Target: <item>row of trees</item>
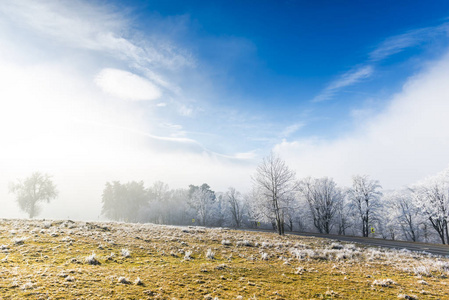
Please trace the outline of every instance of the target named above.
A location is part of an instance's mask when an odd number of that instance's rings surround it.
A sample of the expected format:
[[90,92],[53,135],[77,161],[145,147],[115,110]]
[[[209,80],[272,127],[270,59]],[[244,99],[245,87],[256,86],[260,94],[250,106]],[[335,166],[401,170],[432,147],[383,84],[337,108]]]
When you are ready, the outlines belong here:
[[352,187],[346,188],[339,188],[331,178],[306,178],[297,182],[294,174],[280,157],[272,153],[259,165],[253,178],[254,187],[252,207],[258,218],[275,224],[279,234],[283,234],[286,222],[292,227],[292,220],[297,219],[299,230],[307,230],[314,229],[321,233],[331,233],[346,234],[350,229],[352,234],[359,234],[366,237],[374,230],[384,238],[409,240],[414,241],[435,241],[434,232],[443,244],[449,244],[449,169],[414,185],[400,190],[382,193],[379,181],[370,179],[367,175],[357,175],[353,177]]
[[376,222],[376,213],[379,207],[379,200],[382,194],[380,190],[381,187],[377,181],[371,180],[366,176],[354,176],[352,188],[346,189],[339,188],[331,178],[314,178],[308,177],[300,181],[296,180],[295,172],[291,170],[281,158],[272,152],[259,165],[253,178],[253,194],[252,209],[257,218],[266,222],[271,221],[279,234],[284,234],[285,223],[292,231],[294,221],[297,220],[300,229],[306,229],[307,224],[313,224],[314,229],[321,233],[332,233],[335,226],[338,234],[346,234],[347,229],[355,224],[360,223],[362,237],[370,234],[370,227]]
[[150,222],[158,224],[165,224],[182,225],[193,224],[203,226],[225,226],[242,227],[247,221],[247,211],[242,194],[232,187],[226,193],[216,193],[205,183],[199,186],[190,185],[188,189],[169,189],[168,185],[162,182],[156,182],[146,189],[143,182],[130,182],[123,184],[116,181],[106,183],[102,197],[102,214],[111,220],[130,222]]
[[[297,180],[295,174],[279,156],[272,153],[261,161],[252,178],[253,186],[251,192],[243,194],[231,187],[225,192],[214,192],[208,184],[192,185],[185,189],[170,189],[166,183],[156,182],[151,187],[145,187],[144,182],[107,182],[102,193],[102,215],[111,220],[131,222],[147,222],[178,225],[196,224],[202,226],[271,227],[282,235],[286,230],[315,231],[322,233],[330,233],[369,236],[374,228],[377,237],[418,241],[439,241],[444,244],[449,244],[449,169],[414,185],[401,190],[382,192],[379,182],[364,175],[354,175],[351,187],[339,187],[330,177],[314,178],[309,177]],[[49,175],[36,172],[26,179],[10,184],[10,191],[16,194],[19,207],[32,218],[39,214],[39,202],[48,202],[57,196],[58,192]]]

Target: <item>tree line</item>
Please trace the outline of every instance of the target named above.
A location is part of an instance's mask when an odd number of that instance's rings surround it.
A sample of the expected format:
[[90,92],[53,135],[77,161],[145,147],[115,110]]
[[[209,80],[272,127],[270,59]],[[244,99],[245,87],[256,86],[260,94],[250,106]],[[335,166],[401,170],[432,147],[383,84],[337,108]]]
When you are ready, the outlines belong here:
[[[449,169],[406,188],[393,191],[383,191],[379,182],[366,175],[355,175],[352,179],[352,185],[348,187],[339,187],[332,178],[325,177],[319,178],[306,177],[298,180],[294,171],[277,154],[271,153],[258,165],[252,179],[252,190],[243,194],[231,186],[224,192],[214,192],[208,184],[192,185],[183,189],[170,189],[167,184],[158,181],[147,187],[143,181],[133,181],[125,183],[118,181],[106,182],[101,198],[102,206],[101,214],[111,220],[127,222],[149,222],[159,224],[178,225],[223,226],[239,228],[246,227],[272,228],[282,235],[288,230],[368,236],[415,241],[449,243]],[[15,194],[20,208],[32,218],[38,215],[40,209],[39,202],[54,200],[58,193],[50,175],[35,172],[29,178],[10,184],[10,191]]]

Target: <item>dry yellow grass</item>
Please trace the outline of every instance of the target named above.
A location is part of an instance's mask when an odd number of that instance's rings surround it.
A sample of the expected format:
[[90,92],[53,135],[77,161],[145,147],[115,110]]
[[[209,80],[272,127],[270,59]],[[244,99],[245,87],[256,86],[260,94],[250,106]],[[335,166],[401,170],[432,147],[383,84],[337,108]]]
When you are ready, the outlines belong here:
[[259,233],[195,227],[179,227],[137,224],[73,222],[69,221],[1,220],[0,225],[0,299],[243,299],[397,299],[449,299],[449,260],[402,251],[382,250],[308,237],[287,236],[281,237],[271,233]]

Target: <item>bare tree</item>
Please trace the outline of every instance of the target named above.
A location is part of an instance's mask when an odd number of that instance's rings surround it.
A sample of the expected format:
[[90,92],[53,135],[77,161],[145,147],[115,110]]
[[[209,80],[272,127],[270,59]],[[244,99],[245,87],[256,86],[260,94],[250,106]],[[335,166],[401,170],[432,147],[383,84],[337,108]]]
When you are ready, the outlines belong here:
[[334,224],[334,219],[340,204],[342,201],[342,195],[341,191],[333,180],[327,177],[316,179],[308,177],[299,182],[299,189],[300,193],[305,199],[309,205],[310,210],[315,228],[321,233],[325,233],[329,234]]
[[230,212],[232,219],[232,221],[237,228],[240,228],[242,224],[243,220],[244,205],[243,201],[242,196],[235,188],[231,187],[229,187],[227,192],[226,192],[224,196],[225,200],[227,203],[229,212]]
[[256,169],[256,174],[252,177],[254,186],[265,210],[265,215],[270,218],[275,222],[276,228],[280,235],[284,235],[284,220],[286,211],[291,208],[291,203],[292,195],[297,188],[295,176],[295,172],[289,169],[285,162],[278,156],[271,152],[269,156],[265,157]]
[[362,224],[362,234],[364,237],[368,237],[370,231],[368,226],[373,223],[380,205],[379,199],[382,194],[380,190],[381,186],[380,186],[378,181],[374,180],[370,180],[367,175],[357,175],[353,177],[353,186],[349,190],[347,194],[352,207],[357,215],[358,215]]
[[48,174],[43,174],[39,172],[35,172],[29,177],[22,180],[15,184],[11,183],[9,188],[11,192],[16,194],[19,207],[29,215],[29,219],[39,215],[40,209],[37,203],[46,201],[48,203],[51,199],[55,199],[58,193],[56,187]]

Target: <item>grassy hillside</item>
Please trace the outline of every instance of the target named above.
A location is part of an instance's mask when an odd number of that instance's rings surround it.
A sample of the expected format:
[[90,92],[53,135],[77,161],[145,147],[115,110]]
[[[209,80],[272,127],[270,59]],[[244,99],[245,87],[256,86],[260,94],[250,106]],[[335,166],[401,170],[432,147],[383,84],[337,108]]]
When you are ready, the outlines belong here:
[[281,237],[271,233],[244,232],[225,229],[207,229],[199,227],[177,227],[140,224],[74,222],[70,221],[47,221],[1,220],[0,225],[0,298],[5,299],[140,299],[377,299],[403,298],[408,299],[449,299],[449,260],[405,251],[396,251],[335,242],[316,238],[289,236]]

